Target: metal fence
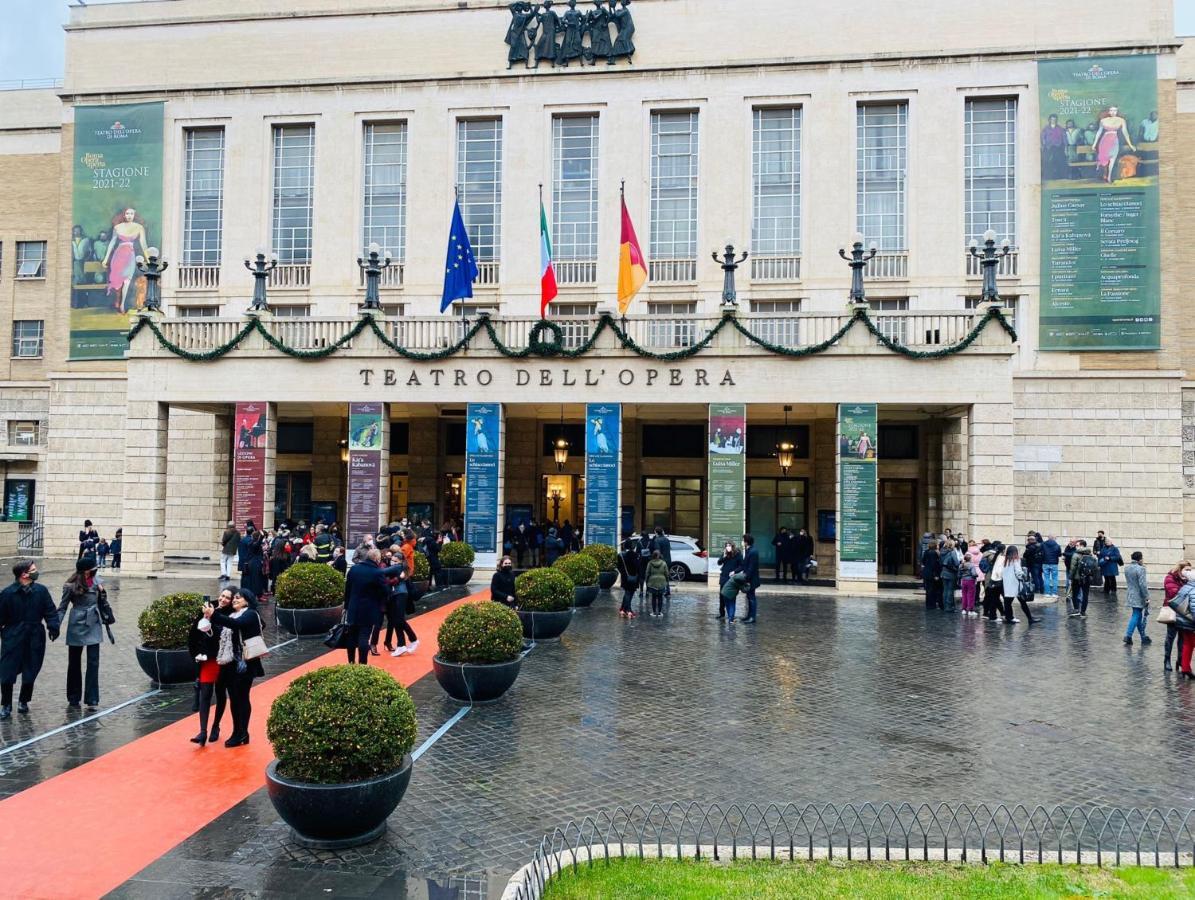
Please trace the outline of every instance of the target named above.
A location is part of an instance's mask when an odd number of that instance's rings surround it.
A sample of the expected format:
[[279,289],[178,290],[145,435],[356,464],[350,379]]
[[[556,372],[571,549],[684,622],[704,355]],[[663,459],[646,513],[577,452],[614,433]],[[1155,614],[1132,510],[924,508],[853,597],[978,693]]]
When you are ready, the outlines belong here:
[[511,879],[504,900],[536,900],[553,877],[568,877],[576,868],[622,857],[657,858],[803,860],[1008,862],[1179,867],[1195,866],[1195,810],[971,804],[959,802],[914,805],[907,803],[726,805],[673,802],[620,808],[559,827],[542,840],[532,860]]

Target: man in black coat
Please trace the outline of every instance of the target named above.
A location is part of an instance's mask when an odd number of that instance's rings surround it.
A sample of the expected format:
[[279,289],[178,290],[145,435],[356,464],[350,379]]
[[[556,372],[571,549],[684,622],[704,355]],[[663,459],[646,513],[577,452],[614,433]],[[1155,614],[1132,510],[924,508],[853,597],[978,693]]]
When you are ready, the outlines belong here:
[[775,559],[775,577],[777,582],[786,583],[790,581],[792,562],[792,537],[786,527],[782,526],[772,541]]
[[12,713],[13,688],[17,677],[21,677],[18,712],[28,713],[35,681],[43,664],[47,631],[52,642],[59,637],[60,619],[53,598],[45,587],[36,583],[39,575],[36,563],[31,560],[23,560],[12,566],[15,582],[0,593],[0,719],[9,719]]
[[746,624],[754,624],[756,620],[757,605],[756,592],[761,583],[758,550],[754,547],[755,541],[753,536],[746,533],[743,537],[743,558],[736,571],[743,573],[746,579],[746,596],[748,603],[748,615],[739,620]]
[[810,562],[814,554],[814,543],[812,538],[808,533],[806,529],[802,528],[793,540],[793,548],[796,564],[796,579],[798,583],[808,583],[808,570]]
[[942,562],[938,543],[935,539],[929,543],[921,559],[921,572],[926,598],[926,609],[943,609]]
[[386,579],[390,577],[402,577],[406,566],[401,564],[387,568],[381,568],[381,552],[375,548],[367,551],[362,559],[351,568],[346,576],[345,599],[346,648],[349,662],[367,665],[370,652],[370,638],[375,627],[381,624],[389,593],[389,588]]

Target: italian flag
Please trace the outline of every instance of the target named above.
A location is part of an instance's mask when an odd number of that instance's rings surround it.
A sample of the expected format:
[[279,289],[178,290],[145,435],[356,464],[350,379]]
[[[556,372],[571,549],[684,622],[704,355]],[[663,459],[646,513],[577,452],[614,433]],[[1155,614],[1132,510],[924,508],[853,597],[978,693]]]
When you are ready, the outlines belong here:
[[558,287],[552,257],[552,250],[548,222],[545,210],[541,199],[540,220],[541,238],[540,242],[541,256],[541,318],[546,318],[548,306],[558,295]]

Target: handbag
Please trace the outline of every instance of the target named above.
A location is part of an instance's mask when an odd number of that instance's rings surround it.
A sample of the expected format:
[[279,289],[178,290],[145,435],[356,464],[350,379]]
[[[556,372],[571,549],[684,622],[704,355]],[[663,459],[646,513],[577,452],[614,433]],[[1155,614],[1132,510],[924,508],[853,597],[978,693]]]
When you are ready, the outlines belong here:
[[251,660],[260,658],[265,656],[269,653],[269,649],[264,639],[261,635],[246,638],[243,643],[243,650],[242,655],[245,660]]
[[346,622],[347,616],[347,610],[342,616],[341,621],[331,627],[323,642],[331,650],[340,650],[348,648],[347,633],[348,627]]
[[1160,624],[1172,625],[1177,623],[1177,612],[1168,605],[1163,605],[1160,610],[1156,620]]

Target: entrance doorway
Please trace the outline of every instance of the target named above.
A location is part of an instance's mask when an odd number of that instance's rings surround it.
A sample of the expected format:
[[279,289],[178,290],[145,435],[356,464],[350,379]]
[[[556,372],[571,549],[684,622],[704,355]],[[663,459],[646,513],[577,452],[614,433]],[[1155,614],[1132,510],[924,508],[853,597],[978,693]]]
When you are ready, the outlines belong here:
[[445,513],[445,521],[455,522],[463,520],[463,500],[465,487],[463,473],[448,473],[445,475],[443,505]]
[[808,479],[750,478],[748,482],[748,531],[754,536],[761,566],[775,567],[776,563],[776,550],[772,542],[782,526],[795,536],[800,529],[808,527],[807,516]]
[[884,575],[915,575],[914,550],[917,544],[917,481],[913,479],[881,479],[879,485],[879,521],[883,571]]
[[[312,476],[311,472],[277,472],[275,483],[274,510],[274,523],[287,520],[311,522]],[[264,522],[258,525],[264,528]]]
[[704,478],[667,478],[645,477],[643,483],[644,527],[650,530],[660,527],[668,534],[691,537],[703,545],[704,502]]
[[552,526],[562,527],[566,521],[572,525],[574,532],[583,532],[583,522],[585,479],[581,476],[565,474],[543,475],[542,505],[540,521]]

